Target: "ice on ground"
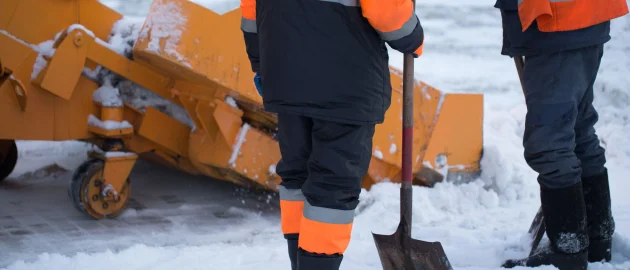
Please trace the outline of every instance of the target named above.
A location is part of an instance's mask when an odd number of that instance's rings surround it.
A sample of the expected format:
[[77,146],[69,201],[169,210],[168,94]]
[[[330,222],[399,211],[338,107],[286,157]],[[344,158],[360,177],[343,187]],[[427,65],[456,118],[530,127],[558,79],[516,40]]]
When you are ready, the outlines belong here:
[[[539,206],[540,201],[535,174],[523,160],[522,138],[526,108],[513,60],[500,55],[501,35],[500,15],[491,2],[478,0],[462,0],[448,1],[428,0],[417,3],[417,12],[425,29],[426,41],[424,53],[415,63],[416,77],[445,92],[468,93],[484,92],[484,151],[481,163],[482,173],[480,179],[466,184],[441,183],[432,188],[414,187],[413,238],[428,241],[440,241],[455,269],[480,270],[498,269],[503,259],[523,257],[528,253],[526,232]],[[38,260],[31,262],[18,261],[6,268],[11,270],[34,269],[64,269],[71,268],[110,269],[115,266],[124,269],[289,269],[286,243],[281,234],[279,219],[263,222],[259,220],[235,224],[228,231],[206,235],[208,242],[201,243],[185,240],[178,246],[138,244],[118,252],[105,251],[96,253],[63,255],[42,254]],[[595,128],[606,150],[607,164],[610,173],[613,210],[617,224],[613,245],[613,260],[609,263],[592,263],[588,268],[592,270],[630,270],[630,198],[627,194],[630,157],[630,109],[630,77],[630,59],[627,54],[630,49],[630,18],[627,16],[613,21],[611,28],[613,40],[606,44],[600,71],[595,87],[595,103],[600,119]],[[352,238],[340,269],[353,270],[381,269],[371,233],[390,234],[395,231],[399,218],[399,184],[381,183],[362,193],[354,224]],[[128,11],[139,10],[150,1],[130,1],[128,5],[120,4],[111,6]],[[402,55],[390,49],[390,64],[402,68]],[[171,237],[187,238],[186,232],[177,231]],[[548,266],[537,269],[555,269]]]

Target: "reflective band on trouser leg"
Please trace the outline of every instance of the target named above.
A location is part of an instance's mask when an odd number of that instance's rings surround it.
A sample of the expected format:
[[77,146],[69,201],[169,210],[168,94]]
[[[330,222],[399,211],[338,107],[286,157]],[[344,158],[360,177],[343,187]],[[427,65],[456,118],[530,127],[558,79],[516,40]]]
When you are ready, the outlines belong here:
[[305,199],[303,216],[301,221],[300,232],[299,247],[308,252],[331,255],[334,254],[343,254],[348,246],[351,237],[354,215],[354,210],[338,210],[312,206]]
[[281,215],[281,225],[283,234],[296,234],[300,233],[300,223],[302,216],[305,198],[300,189],[288,189],[283,186],[279,186],[280,203]]

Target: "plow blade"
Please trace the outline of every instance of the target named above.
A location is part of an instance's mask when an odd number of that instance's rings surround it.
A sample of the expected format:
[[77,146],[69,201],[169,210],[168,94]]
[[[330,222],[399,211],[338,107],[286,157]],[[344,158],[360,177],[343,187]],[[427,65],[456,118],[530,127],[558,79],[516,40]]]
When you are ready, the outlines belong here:
[[[0,121],[6,128],[0,130],[0,140],[45,140],[49,141],[82,140],[92,143],[107,154],[99,155],[104,163],[111,164],[112,156],[126,154],[191,173],[204,175],[243,186],[277,192],[281,179],[275,172],[275,165],[280,159],[279,145],[275,135],[277,124],[276,115],[266,112],[253,83],[253,76],[240,27],[242,15],[239,8],[220,14],[188,0],[154,0],[144,21],[129,19],[95,0],[2,0],[0,4],[0,92]],[[481,94],[446,93],[417,79],[413,82],[414,130],[414,145],[423,145],[412,150],[412,184],[430,186],[443,181],[464,182],[479,176],[482,147],[483,98]],[[367,174],[363,178],[362,187],[369,190],[372,185],[384,182],[402,182],[402,71],[390,66],[392,99],[383,124],[377,125],[373,141],[374,149]],[[77,187],[89,182],[110,184],[115,187],[123,187],[128,180],[126,175],[119,175],[114,179],[96,179],[101,176],[99,160],[90,160],[78,175],[86,179],[74,179]],[[99,197],[97,202],[118,198],[112,195]],[[93,204],[87,200],[80,203]]]

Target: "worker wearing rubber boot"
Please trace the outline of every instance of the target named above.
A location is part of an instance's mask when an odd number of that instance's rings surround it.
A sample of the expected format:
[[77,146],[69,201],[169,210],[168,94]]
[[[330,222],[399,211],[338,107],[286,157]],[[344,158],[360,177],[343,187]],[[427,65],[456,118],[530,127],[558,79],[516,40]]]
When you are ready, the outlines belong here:
[[394,49],[417,56],[421,54],[424,34],[420,22],[415,14],[412,1],[351,0],[241,0],[242,17],[241,27],[252,69],[256,74],[254,81],[262,96],[265,109],[278,115],[278,137],[282,157],[275,170],[282,180],[279,190],[281,213],[281,229],[287,240],[292,269],[315,269],[319,270],[338,269],[350,240],[354,215],[361,189],[361,183],[370,163],[375,125],[383,122],[385,112],[389,108],[392,89],[389,75],[387,43]]
[[501,10],[503,31],[503,47],[502,54],[517,57],[524,56],[523,85],[527,109],[523,142],[525,159],[531,168],[537,172],[543,213],[550,246],[542,248],[530,257],[518,260],[508,260],[503,266],[509,268],[521,265],[526,266],[553,265],[562,270],[586,269],[588,262],[607,261],[611,260],[611,241],[615,226],[611,211],[609,185],[604,152],[594,128],[599,116],[592,103],[594,98],[593,87],[603,53],[605,43],[610,40],[610,20],[628,14],[626,0],[497,0],[495,7]]

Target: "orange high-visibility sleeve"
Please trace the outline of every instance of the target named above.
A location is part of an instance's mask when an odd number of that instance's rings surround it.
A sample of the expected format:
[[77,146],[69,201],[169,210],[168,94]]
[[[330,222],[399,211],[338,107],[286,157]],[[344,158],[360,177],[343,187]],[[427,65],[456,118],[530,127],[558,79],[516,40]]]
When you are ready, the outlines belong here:
[[414,53],[418,55],[422,53],[422,48],[424,36],[420,22],[414,11],[414,6],[412,0],[360,0],[362,14],[379,34],[383,40],[387,42],[392,48],[404,53]]
[[628,14],[628,6],[626,0],[518,0],[518,10],[523,32],[531,26],[534,21],[536,21],[539,31],[544,32],[571,31],[588,27],[614,19]]
[[246,46],[246,50],[253,72],[258,73],[260,70],[259,49],[259,45],[257,33],[256,14],[256,0],[241,0],[240,5],[242,14],[241,23],[240,27],[243,33],[244,41]]
[[245,19],[252,20],[256,21],[256,0],[241,0],[240,4],[240,8],[242,13],[242,15]]
[[411,0],[361,0],[360,3],[363,15],[378,32],[390,32],[398,30],[414,15],[413,10],[413,4]]

